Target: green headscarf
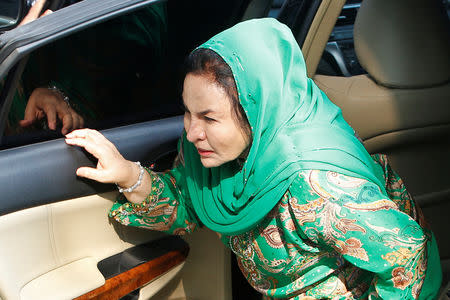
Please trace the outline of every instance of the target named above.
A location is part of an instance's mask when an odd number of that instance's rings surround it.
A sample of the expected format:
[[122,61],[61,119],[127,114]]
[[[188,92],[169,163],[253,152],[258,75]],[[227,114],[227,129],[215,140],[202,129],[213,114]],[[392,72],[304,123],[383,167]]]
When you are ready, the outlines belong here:
[[239,234],[255,227],[278,202],[301,170],[312,169],[333,171],[346,175],[366,179],[375,183],[384,191],[382,171],[373,161],[359,140],[355,137],[353,129],[343,119],[341,112],[314,83],[311,79],[307,78],[305,63],[300,49],[289,28],[274,19],[258,19],[240,23],[231,28],[220,33],[199,47],[211,49],[221,56],[231,68],[237,87],[240,102],[246,113],[252,130],[252,143],[247,159],[241,168],[236,162],[230,162],[216,168],[206,168],[202,166],[199,155],[194,145],[183,138],[183,147],[188,189],[194,209],[203,224],[214,231],[227,235]]

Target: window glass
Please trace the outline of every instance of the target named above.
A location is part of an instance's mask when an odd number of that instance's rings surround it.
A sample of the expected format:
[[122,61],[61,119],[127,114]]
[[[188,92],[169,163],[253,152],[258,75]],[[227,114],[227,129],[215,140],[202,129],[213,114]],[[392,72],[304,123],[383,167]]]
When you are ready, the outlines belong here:
[[[9,136],[30,132],[34,132],[38,129],[60,131],[64,128],[66,119],[72,119],[70,128],[87,127],[101,129],[175,114],[179,111],[172,105],[174,101],[160,101],[164,88],[167,68],[165,64],[168,44],[166,7],[164,3],[159,3],[129,14],[118,17],[52,43],[35,51],[30,55],[8,118],[9,124],[5,134]],[[57,120],[54,127],[51,122],[55,116]],[[20,120],[32,120],[31,125]]]
[[72,119],[72,127],[84,127],[103,129],[183,114],[180,105],[182,64],[186,55],[195,47],[213,35],[237,22],[241,15],[236,13],[236,7],[242,6],[237,0],[224,3],[212,3],[203,0],[194,3],[187,1],[177,2],[156,2],[134,12],[120,16],[71,35],[40,48],[30,54],[9,113],[1,148],[8,148],[54,138],[61,137],[68,119]]

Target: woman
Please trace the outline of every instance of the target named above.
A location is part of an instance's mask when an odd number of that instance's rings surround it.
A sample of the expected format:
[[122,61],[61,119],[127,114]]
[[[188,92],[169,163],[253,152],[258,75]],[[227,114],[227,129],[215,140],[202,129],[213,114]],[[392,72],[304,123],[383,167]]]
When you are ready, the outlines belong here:
[[321,299],[417,299],[431,299],[436,295],[441,279],[438,253],[431,231],[418,225],[419,213],[400,180],[389,167],[384,156],[376,156],[377,163],[371,158],[342,117],[340,109],[331,103],[306,75],[305,65],[300,49],[288,28],[272,19],[260,19],[241,23],[215,36],[190,54],[187,61],[187,74],[184,81],[183,100],[186,110],[184,121],[185,131],[180,142],[178,166],[164,174],[156,174],[124,159],[112,144],[96,131],[78,130],[67,135],[67,144],[82,146],[99,159],[97,169],[84,167],[77,169],[77,175],[104,182],[115,182],[122,188],[128,201],[119,201],[111,209],[110,216],[123,224],[144,227],[176,234],[191,232],[200,224],[219,233],[222,241],[236,253],[240,268],[251,285],[268,299],[275,298],[301,299],[306,296]]

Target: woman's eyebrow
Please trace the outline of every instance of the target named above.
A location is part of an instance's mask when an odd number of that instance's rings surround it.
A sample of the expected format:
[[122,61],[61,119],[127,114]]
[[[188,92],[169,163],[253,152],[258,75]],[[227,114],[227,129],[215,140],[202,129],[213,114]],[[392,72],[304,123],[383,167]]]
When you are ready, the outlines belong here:
[[197,114],[202,115],[206,115],[212,112],[215,112],[213,110],[209,109],[202,111]]
[[[214,111],[210,109],[209,109],[202,111],[198,113],[196,113],[196,114],[204,116],[205,115],[210,114],[208,113],[213,113]],[[183,100],[182,105],[182,107],[184,111],[189,112],[190,112],[186,105],[185,104]]]

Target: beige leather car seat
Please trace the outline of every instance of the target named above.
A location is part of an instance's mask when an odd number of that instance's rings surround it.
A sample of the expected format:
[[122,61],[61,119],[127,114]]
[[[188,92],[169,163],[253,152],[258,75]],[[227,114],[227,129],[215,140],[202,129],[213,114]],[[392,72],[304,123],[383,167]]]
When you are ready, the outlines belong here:
[[349,77],[341,77],[317,75],[313,78],[319,86],[343,111],[344,116],[362,138],[367,149],[372,153],[380,152],[388,154],[390,161],[422,208],[437,237],[444,269],[449,273],[450,251],[450,240],[448,232],[450,225],[450,48],[449,22],[447,15],[440,5],[439,0],[364,0],[359,10],[354,27],[354,36],[355,50],[360,63],[369,74]]

